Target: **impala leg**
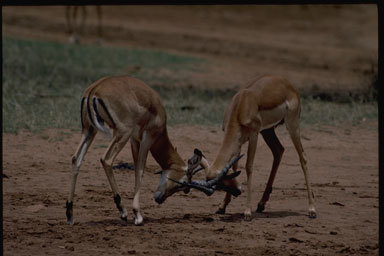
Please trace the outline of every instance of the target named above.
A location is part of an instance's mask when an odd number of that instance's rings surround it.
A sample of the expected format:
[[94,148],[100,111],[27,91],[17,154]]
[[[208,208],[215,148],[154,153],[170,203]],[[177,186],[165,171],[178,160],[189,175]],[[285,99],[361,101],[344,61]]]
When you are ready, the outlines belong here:
[[252,210],[251,203],[252,205],[252,178],[253,164],[257,146],[258,132],[259,131],[257,131],[250,136],[249,141],[247,155],[246,167],[247,179],[247,204],[246,209],[244,213],[244,219],[245,221],[249,221],[251,220]]
[[66,9],[66,17],[67,31],[69,35],[72,35],[73,31],[73,27],[71,21],[71,6],[67,6]]
[[73,211],[73,201],[78,173],[83,159],[96,134],[96,132],[93,128],[89,128],[88,130],[83,131],[82,138],[78,147],[72,158],[72,167],[73,171],[69,197],[68,196],[68,201],[66,203],[66,209],[67,223],[72,225],[74,224]]
[[273,184],[279,165],[281,161],[284,150],[284,148],[281,144],[275,133],[274,127],[269,129],[261,131],[261,133],[266,143],[271,150],[273,155],[273,162],[272,167],[268,181],[265,190],[261,199],[259,203],[258,204],[257,212],[262,212],[264,211],[266,202],[269,200],[272,189]]
[[216,214],[225,214],[227,205],[230,203],[232,196],[231,194],[227,192],[225,195],[224,199],[220,205],[219,204],[219,208],[216,212]]
[[78,6],[72,6],[72,14],[68,14],[70,15],[71,22],[70,20],[71,26],[71,33],[70,37],[69,42],[73,44],[74,42],[75,44],[79,43],[78,27],[77,22]]
[[79,20],[78,33],[79,36],[84,36],[85,27],[85,23],[87,18],[87,11],[86,6],[79,6],[81,9],[82,14],[79,16],[81,16],[81,20]]
[[132,155],[134,162],[134,166],[136,169],[138,159],[140,144],[140,143],[132,138],[130,139],[131,145],[131,149]]
[[96,6],[97,17],[98,21],[98,26],[97,24],[98,30],[98,44],[101,45],[103,36],[102,35],[102,11],[101,6]]
[[137,163],[135,167],[135,190],[133,204],[133,209],[134,219],[135,225],[142,225],[143,221],[143,218],[140,212],[140,205],[139,200],[140,194],[140,190],[142,179],[143,174],[147,157],[149,151],[153,143],[153,141],[151,137],[146,132],[143,133],[142,141],[140,142],[138,158]]
[[[219,208],[216,212],[216,214],[225,214],[227,205],[231,202],[232,195],[231,194],[227,192],[224,199],[220,205],[219,204]],[[228,186],[233,187],[238,187],[238,183],[237,183],[236,179],[231,180],[233,181],[226,181],[232,183],[227,184]],[[238,168],[238,162],[236,162],[232,167],[233,171],[236,172]],[[240,154],[240,152],[238,152],[237,155],[238,157]]]
[[101,161],[112,190],[113,191],[114,199],[116,206],[120,212],[120,216],[122,220],[127,221],[128,214],[126,209],[122,203],[121,198],[119,194],[117,184],[114,177],[112,166],[114,160],[118,154],[126,144],[130,136],[116,136],[115,134],[112,140],[104,155],[101,159]]
[[300,129],[298,123],[298,119],[294,119],[296,120],[292,122],[286,122],[288,131],[289,131],[292,140],[296,150],[299,156],[301,167],[303,171],[307,189],[309,205],[309,217],[312,218],[316,218],[316,212],[314,202],[314,195],[311,189],[309,178],[308,170],[307,167],[307,163],[305,155],[300,138]]

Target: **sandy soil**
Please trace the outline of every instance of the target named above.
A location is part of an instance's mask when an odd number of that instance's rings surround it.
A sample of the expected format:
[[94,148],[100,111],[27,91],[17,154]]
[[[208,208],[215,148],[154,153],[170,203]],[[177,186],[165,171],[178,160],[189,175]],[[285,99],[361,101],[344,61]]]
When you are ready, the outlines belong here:
[[[128,254],[147,255],[341,255],[361,254],[378,255],[378,184],[377,123],[367,123],[357,127],[311,127],[303,130],[302,137],[309,163],[309,167],[318,213],[318,219],[309,219],[307,213],[307,198],[303,176],[295,150],[284,127],[278,128],[277,133],[286,149],[270,200],[263,214],[255,213],[251,222],[243,222],[246,197],[246,192],[232,201],[225,215],[216,215],[215,211],[224,196],[224,192],[217,192],[209,198],[199,191],[193,191],[188,195],[177,193],[160,206],[152,199],[159,177],[153,173],[159,168],[153,158],[149,157],[141,194],[141,204],[145,220],[145,226],[134,226],[132,219],[125,226],[119,218],[108,182],[99,161],[108,143],[102,136],[98,136],[86,157],[79,176],[75,206],[75,226],[68,226],[65,221],[65,203],[69,189],[71,170],[70,160],[80,138],[80,133],[67,130],[49,130],[39,134],[24,132],[14,135],[4,134],[4,173],[8,176],[4,180],[4,255],[64,255],[73,251],[78,255],[124,255]],[[222,133],[217,127],[204,127],[176,126],[169,129],[171,139],[184,159],[188,158],[196,146],[202,150],[211,162],[221,141]],[[254,204],[255,208],[263,192],[271,166],[272,156],[265,143],[260,139],[256,156],[253,189],[255,195]],[[134,186],[134,172],[130,170],[116,170],[115,174],[123,199],[130,208],[132,202]],[[115,162],[132,162],[130,150],[126,147]],[[246,176],[243,172],[239,177],[244,190],[246,186]],[[244,171],[245,159],[240,161],[240,169]]]
[[[188,195],[176,194],[159,206],[152,199],[159,178],[153,173],[160,167],[149,157],[140,199],[146,225],[138,227],[130,220],[126,226],[120,221],[107,180],[99,161],[108,143],[101,136],[97,138],[86,157],[79,176],[75,206],[75,226],[65,224],[65,203],[68,193],[71,174],[71,157],[80,139],[80,131],[64,130],[48,130],[38,134],[21,131],[17,134],[3,134],[3,171],[6,176],[3,180],[4,255],[66,255],[71,252],[80,255],[269,255],[378,255],[378,182],[377,122],[353,126],[347,124],[343,127],[317,126],[305,127],[302,132],[303,144],[307,155],[318,215],[317,219],[308,219],[305,186],[297,155],[284,128],[278,128],[277,133],[286,149],[270,200],[263,214],[254,213],[252,222],[243,222],[246,198],[245,193],[231,202],[226,215],[215,215],[217,207],[225,193],[219,192],[208,198],[199,191],[193,191]],[[317,86],[322,90],[357,91],[365,89],[367,77],[377,66],[377,14],[374,6],[361,5],[339,7],[327,6],[248,6],[238,7],[208,6],[104,7],[104,44],[154,48],[209,58],[218,64],[203,74],[190,74],[195,86],[234,87],[262,73],[275,73],[286,76],[303,91]],[[34,39],[68,41],[68,36],[65,31],[64,7],[3,7],[3,34]],[[169,126],[170,137],[182,156],[187,160],[195,147],[202,149],[209,160],[213,160],[223,135],[218,127]],[[255,208],[263,192],[273,157],[264,142],[260,139],[255,162],[254,182]],[[115,174],[124,200],[129,207],[133,198],[134,172],[128,170],[117,170]],[[95,43],[96,19],[91,7],[89,11],[88,30],[82,43]],[[118,157],[117,162],[133,162],[128,147]],[[244,187],[246,181],[244,173],[239,177]],[[240,169],[244,170],[245,160],[241,159]]]

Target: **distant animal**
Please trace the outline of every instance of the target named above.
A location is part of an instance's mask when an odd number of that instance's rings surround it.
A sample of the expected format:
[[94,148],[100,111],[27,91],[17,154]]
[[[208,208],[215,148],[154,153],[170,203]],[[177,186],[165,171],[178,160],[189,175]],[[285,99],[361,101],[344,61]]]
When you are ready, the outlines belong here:
[[[67,31],[69,35],[69,42],[75,44],[80,43],[82,37],[85,33],[85,25],[88,13],[87,12],[87,6],[66,6],[66,17]],[[96,10],[97,18],[97,30],[98,36],[97,43],[101,45],[103,36],[102,33],[102,10],[101,6],[95,6]]]

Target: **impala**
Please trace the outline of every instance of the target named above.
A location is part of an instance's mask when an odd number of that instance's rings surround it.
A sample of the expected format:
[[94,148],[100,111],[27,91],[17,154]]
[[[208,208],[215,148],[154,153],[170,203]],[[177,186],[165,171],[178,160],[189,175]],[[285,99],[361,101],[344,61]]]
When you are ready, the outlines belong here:
[[[243,144],[248,141],[248,145],[246,165],[247,183],[247,202],[244,214],[245,220],[250,220],[252,211],[251,203],[252,201],[252,174],[254,158],[258,139],[258,135],[260,132],[266,143],[271,150],[274,158],[270,175],[263,195],[258,205],[257,212],[263,211],[272,191],[272,187],[284,150],[276,135],[274,130],[276,126],[285,123],[287,129],[300,159],[301,167],[304,173],[308,196],[309,204],[309,217],[316,218],[316,212],[314,204],[314,199],[309,180],[306,160],[300,138],[299,118],[300,114],[300,96],[297,90],[285,79],[274,76],[262,76],[249,84],[244,88],[235,94],[225,112],[223,124],[224,137],[221,146],[213,163],[209,166],[205,163],[203,165],[206,169],[206,180],[212,180],[219,176],[220,172],[230,159],[239,155]],[[229,180],[223,180],[224,188],[227,192],[223,201],[220,205],[217,213],[224,214],[227,206],[231,200],[231,196],[240,194],[240,187],[235,179]],[[199,185],[208,188],[212,187],[209,182],[199,182]],[[233,170],[237,171],[237,162],[233,166]],[[191,187],[190,183],[184,183],[185,187]],[[212,189],[222,189],[223,186],[219,186]]]
[[195,150],[198,156],[189,160],[187,165],[182,159],[173,146],[169,139],[166,126],[166,114],[158,94],[143,82],[137,79],[125,76],[102,78],[91,85],[83,92],[81,104],[82,137],[78,147],[72,158],[72,165],[73,171],[69,197],[66,206],[67,223],[73,225],[74,221],[73,214],[73,203],[75,188],[80,166],[87,151],[98,131],[113,137],[106,151],[101,159],[101,163],[104,169],[113,193],[115,203],[123,220],[127,220],[127,211],[121,199],[112,169],[113,161],[126,144],[130,140],[135,169],[135,184],[133,206],[134,224],[139,225],[143,223],[143,218],[140,212],[139,196],[141,183],[147,157],[149,151],[162,169],[159,188],[155,195],[155,200],[160,203],[163,196],[167,197],[180,190],[190,191],[171,179],[183,184],[187,179],[187,173],[201,164],[207,167],[207,161],[202,158],[202,154]]
[[[80,37],[84,35],[85,31],[85,22],[87,18],[87,6],[66,6],[66,18],[67,30],[69,34],[69,42],[73,44],[74,43],[80,43]],[[102,10],[101,6],[96,6],[97,22],[97,29],[98,37],[97,41],[100,45],[102,41]],[[81,20],[79,24],[78,18],[78,14],[80,8],[81,12]]]

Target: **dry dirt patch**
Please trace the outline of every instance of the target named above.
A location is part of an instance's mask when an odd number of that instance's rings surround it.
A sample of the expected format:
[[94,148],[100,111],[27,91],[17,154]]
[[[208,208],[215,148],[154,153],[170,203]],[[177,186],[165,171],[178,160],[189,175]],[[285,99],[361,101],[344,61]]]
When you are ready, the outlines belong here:
[[[188,196],[181,193],[174,195],[161,205],[157,205],[152,198],[159,178],[153,173],[159,166],[149,157],[141,194],[141,203],[145,220],[145,226],[135,227],[131,219],[126,226],[120,221],[107,180],[98,160],[108,143],[99,135],[86,157],[80,171],[75,200],[75,225],[71,227],[65,223],[65,203],[69,189],[71,170],[70,160],[80,138],[80,133],[66,130],[48,130],[38,134],[23,132],[16,134],[3,134],[4,148],[4,172],[8,177],[3,179],[4,191],[4,255],[63,255],[73,251],[79,255],[125,255],[129,254],[146,255],[256,255],[294,255],[367,254],[372,255],[377,254],[378,224],[377,123],[368,123],[357,127],[308,127],[303,130],[303,143],[307,154],[318,214],[318,219],[309,219],[307,215],[307,201],[304,180],[295,151],[285,130],[279,127],[277,133],[286,149],[274,186],[273,193],[264,213],[260,214],[254,213],[252,222],[243,222],[246,198],[245,193],[232,201],[225,216],[213,214],[225,194],[219,192],[208,198],[199,191],[192,191]],[[171,139],[183,157],[188,158],[195,147],[202,149],[211,162],[220,144],[222,133],[218,127],[176,126],[169,129]],[[254,181],[255,207],[262,194],[271,165],[272,156],[264,142],[260,139],[255,164]],[[115,173],[124,200],[129,207],[133,198],[134,171],[118,170]],[[118,157],[117,161],[133,162],[128,146]],[[241,173],[240,181],[245,189],[245,174]],[[240,169],[244,171],[245,159],[240,161]]]

